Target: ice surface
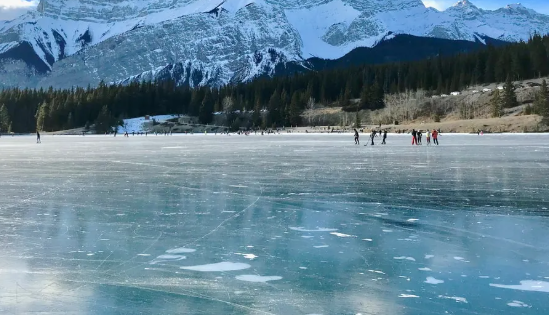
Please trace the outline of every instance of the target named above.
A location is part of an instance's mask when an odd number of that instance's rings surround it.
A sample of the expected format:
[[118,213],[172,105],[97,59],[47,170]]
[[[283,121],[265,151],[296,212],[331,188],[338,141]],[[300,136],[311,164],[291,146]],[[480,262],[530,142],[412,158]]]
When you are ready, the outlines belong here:
[[[42,135],[42,145],[35,144],[33,137],[0,137],[0,250],[0,314],[87,314],[388,314],[409,315],[437,313],[490,315],[549,314],[547,268],[549,261],[547,201],[549,170],[549,135],[448,135],[443,133],[438,147],[409,146],[409,135],[388,135],[388,146],[354,146],[352,135],[306,135],[236,136],[194,135],[114,137],[101,136],[69,137]],[[247,282],[235,278],[243,274],[284,278],[267,284]],[[424,282],[428,276],[443,283],[436,285]],[[517,300],[531,307],[510,307]],[[330,232],[356,236],[340,238]],[[359,171],[351,163],[362,163]],[[460,256],[470,263],[453,259]]]

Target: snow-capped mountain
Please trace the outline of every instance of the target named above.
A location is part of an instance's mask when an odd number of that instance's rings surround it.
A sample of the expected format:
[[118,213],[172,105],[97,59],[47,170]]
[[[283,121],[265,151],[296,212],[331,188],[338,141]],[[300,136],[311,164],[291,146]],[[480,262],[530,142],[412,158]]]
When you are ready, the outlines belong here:
[[371,47],[395,34],[406,34],[457,40],[480,41],[487,37],[507,41],[527,40],[534,32],[549,34],[549,17],[519,5],[511,5],[495,11],[483,10],[464,0],[442,12],[424,6],[420,0],[139,0],[42,0],[36,10],[14,20],[0,23],[0,84],[6,86],[51,86],[62,87],[96,85],[99,81],[116,82],[174,76],[175,71],[184,82],[193,85],[209,84],[218,85],[233,81],[249,80],[259,75],[273,75],[275,67],[286,62],[302,62],[311,57],[338,59],[358,47]]

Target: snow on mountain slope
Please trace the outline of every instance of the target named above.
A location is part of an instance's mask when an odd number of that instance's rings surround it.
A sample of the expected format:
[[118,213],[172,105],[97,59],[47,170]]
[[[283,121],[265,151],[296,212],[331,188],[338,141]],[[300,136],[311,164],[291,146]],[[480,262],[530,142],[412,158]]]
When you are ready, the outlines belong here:
[[356,47],[371,47],[391,34],[402,34],[474,41],[484,36],[507,41],[525,40],[533,33],[549,33],[549,17],[519,5],[512,5],[493,11],[480,9],[467,0],[462,0],[452,7],[442,12],[424,6],[421,0],[140,0],[41,0],[37,10],[12,21],[0,22],[0,85],[49,86],[96,85],[101,80],[116,82],[130,78],[151,78],[160,75],[178,75],[181,82],[192,84],[224,84],[231,81],[248,80],[259,75],[272,74],[276,65],[288,61],[302,61],[313,56],[328,59],[340,58]]
[[328,59],[335,59],[357,47],[370,47],[376,44],[389,33],[436,37],[448,39],[477,40],[480,36],[484,36],[507,41],[514,41],[525,40],[535,32],[542,33],[549,33],[549,17],[535,12],[520,5],[511,5],[495,11],[483,10],[478,8],[466,0],[462,0],[452,7],[442,12],[426,7],[419,1],[406,1],[397,6],[396,1],[392,1],[392,5],[388,6],[379,1],[377,6],[363,8],[359,11],[357,1],[334,0],[317,6],[286,10],[286,15],[292,27],[299,32],[303,40],[303,56],[307,58],[313,56]]
[[333,45],[325,39],[340,36],[346,32],[353,21],[361,15],[361,12],[351,6],[346,4],[341,0],[334,0],[334,1],[309,8],[303,8],[287,10],[285,12],[288,21],[299,34],[303,42],[302,53],[303,57],[316,56],[333,59],[341,57],[341,51],[350,51],[358,45],[367,46],[371,46],[374,42],[360,43],[346,43],[346,45]]

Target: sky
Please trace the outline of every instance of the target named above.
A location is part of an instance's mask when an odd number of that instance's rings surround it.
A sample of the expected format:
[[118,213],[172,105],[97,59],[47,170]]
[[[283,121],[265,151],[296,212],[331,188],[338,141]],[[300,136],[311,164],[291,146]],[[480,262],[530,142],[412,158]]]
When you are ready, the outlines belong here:
[[[0,20],[10,20],[24,13],[29,10],[34,10],[40,0],[0,0]],[[480,8],[489,9],[496,9],[518,0],[469,0]],[[549,0],[522,0],[521,3],[526,7],[531,8],[541,13],[549,14]],[[458,1],[459,0],[422,0],[425,4],[427,6],[433,7],[439,10],[444,10]]]
[[35,9],[39,1],[37,0],[0,0],[0,20],[9,20],[13,19],[31,9]]

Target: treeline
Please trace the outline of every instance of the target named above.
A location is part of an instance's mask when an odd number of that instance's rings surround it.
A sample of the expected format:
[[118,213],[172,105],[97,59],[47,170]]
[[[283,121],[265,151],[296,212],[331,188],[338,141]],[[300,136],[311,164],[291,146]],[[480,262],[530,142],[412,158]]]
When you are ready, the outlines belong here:
[[[521,42],[497,48],[490,46],[480,51],[448,57],[437,57],[422,61],[379,65],[367,65],[343,69],[307,73],[284,77],[262,78],[246,83],[233,84],[218,88],[203,87],[192,89],[187,86],[177,86],[172,81],[154,82],[138,82],[127,85],[108,85],[101,82],[97,88],[79,88],[59,90],[51,89],[6,89],[0,92],[0,131],[31,132],[37,129],[48,131],[67,129],[95,124],[98,132],[107,131],[121,119],[146,115],[167,114],[186,114],[199,117],[201,123],[212,123],[214,112],[254,111],[251,115],[251,126],[262,127],[300,125],[301,114],[305,109],[314,107],[315,102],[342,107],[348,111],[383,108],[385,94],[421,89],[437,94],[445,94],[479,84],[541,77],[549,74],[549,36],[534,35],[528,42]],[[230,126],[237,127],[234,121],[227,121]],[[351,99],[361,99],[357,103]]]

